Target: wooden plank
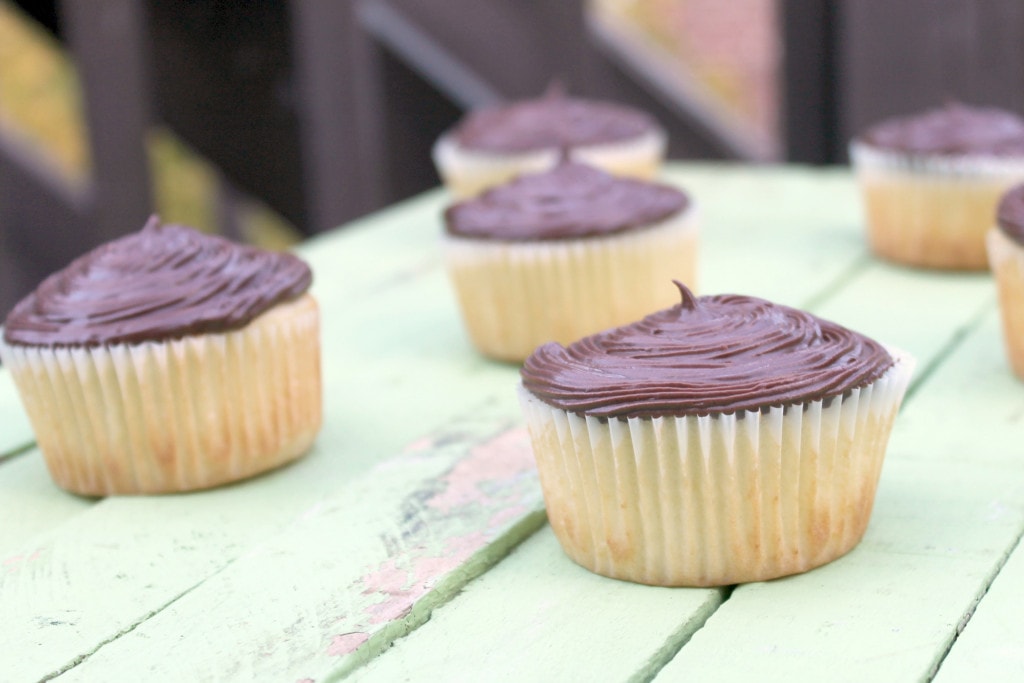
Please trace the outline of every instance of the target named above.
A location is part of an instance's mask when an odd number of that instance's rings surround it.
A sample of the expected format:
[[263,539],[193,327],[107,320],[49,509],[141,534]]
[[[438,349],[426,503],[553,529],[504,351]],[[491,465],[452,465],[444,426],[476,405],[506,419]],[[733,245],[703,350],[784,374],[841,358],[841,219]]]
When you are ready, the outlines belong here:
[[786,150],[785,158],[793,161],[816,163],[835,162],[842,158],[842,147],[846,141],[839,139],[837,128],[838,103],[836,98],[838,62],[836,53],[838,34],[837,16],[840,7],[827,0],[803,0],[799,2],[790,0],[780,3],[783,57],[782,61],[785,101],[782,107]]
[[59,4],[61,23],[82,82],[83,105],[90,145],[91,189],[92,208],[96,220],[93,232],[86,241],[92,246],[141,228],[152,209],[153,201],[149,162],[146,155],[145,139],[151,120],[149,101],[150,89],[146,71],[147,37],[144,31],[145,16],[142,6],[130,0],[65,0]]
[[927,680],[955,636],[959,624],[973,608],[1024,527],[1024,484],[998,468],[963,464],[896,460],[886,463],[873,519],[862,544],[847,556],[812,572],[784,579],[740,586],[655,680],[660,681],[689,680],[747,681],[754,671],[760,681],[823,680],[836,681],[894,681]]
[[50,479],[40,453],[35,448],[1,463],[0,469],[0,574],[7,562],[13,562],[23,555],[17,550],[35,536],[45,532],[84,512],[94,504],[94,500],[69,494],[57,488]]
[[887,344],[895,346],[913,354],[918,360],[914,383],[925,377],[934,365],[944,359],[949,347],[959,342],[966,331],[977,325],[979,318],[995,307],[995,294],[990,275],[923,271],[897,267],[872,260],[866,267],[815,310],[817,314],[840,323]]
[[32,444],[34,439],[28,419],[22,407],[14,383],[6,371],[0,366],[0,464],[8,456],[14,453],[20,452]]
[[998,575],[940,667],[934,682],[939,683],[972,680],[992,682],[1024,680],[1024,621],[1020,617],[1020,609],[1024,602],[1024,548],[1019,544]]
[[805,167],[741,167],[725,164],[669,165],[663,179],[685,189],[695,201],[701,225],[698,289],[703,293],[737,293],[758,296],[789,305],[806,306],[810,296],[830,291],[864,268],[869,261],[864,242],[859,199],[848,172],[809,169]]
[[326,0],[295,0],[288,5],[292,39],[291,50],[294,67],[296,110],[305,214],[307,218],[305,233],[325,231],[383,204],[384,180],[381,165],[380,104],[370,70],[368,38],[360,28],[356,15],[358,3],[337,4]]
[[[120,639],[97,650],[60,680],[276,680],[319,680],[332,671],[345,671],[379,652],[429,618],[432,608],[448,599],[543,523],[544,515],[526,430],[484,421],[470,426],[464,434],[446,433],[380,465],[305,512],[302,517]],[[45,638],[50,649],[60,642],[44,627],[27,636],[17,636],[14,645]],[[39,595],[33,594],[14,608],[39,613]]]
[[487,672],[487,681],[547,681],[648,680],[704,622],[722,601],[724,589],[684,589],[643,586],[598,576],[574,564],[562,551],[548,526],[515,550],[509,558],[469,586],[458,599],[438,610],[428,623],[350,677],[354,681],[432,680],[437,681],[465,680],[469,672]]
[[928,384],[897,422],[891,456],[899,458],[997,464],[1019,472],[1024,465],[1019,446],[1024,434],[1024,386],[1016,379],[1008,365],[1003,347],[1002,332],[998,312],[994,309],[989,311],[977,329],[965,338],[963,346],[937,369]]

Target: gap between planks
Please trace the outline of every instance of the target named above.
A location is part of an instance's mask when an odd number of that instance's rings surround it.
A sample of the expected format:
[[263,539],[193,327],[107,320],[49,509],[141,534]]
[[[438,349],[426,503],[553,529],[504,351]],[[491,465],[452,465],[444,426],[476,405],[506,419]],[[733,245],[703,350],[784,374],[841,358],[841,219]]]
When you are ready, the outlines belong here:
[[954,635],[926,678],[927,683],[931,683],[940,672],[943,664],[953,649],[962,633],[973,617],[980,603],[985,597],[1009,560],[1021,545],[1021,541],[1024,537],[1024,528],[1022,528],[1015,541],[1004,556],[999,561],[991,574],[987,577],[986,581],[971,607],[957,625]]
[[36,444],[33,440],[32,442],[26,443],[21,446],[12,448],[3,453],[0,453],[0,465],[19,456],[23,455],[35,449]]

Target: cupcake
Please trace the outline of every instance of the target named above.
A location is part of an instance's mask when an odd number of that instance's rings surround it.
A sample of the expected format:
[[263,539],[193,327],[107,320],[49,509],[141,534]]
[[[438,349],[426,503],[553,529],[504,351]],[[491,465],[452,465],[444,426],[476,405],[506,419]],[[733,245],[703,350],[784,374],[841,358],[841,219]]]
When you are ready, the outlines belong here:
[[953,104],[915,116],[884,121],[871,128],[851,143],[850,154],[864,199],[869,243],[872,251],[883,258],[900,263],[928,268],[976,270],[987,268],[985,239],[998,198],[1008,187],[1024,179],[1024,120],[1011,113],[997,109]]
[[655,177],[663,161],[667,140],[665,132],[653,118],[641,111],[614,103],[567,97],[559,89],[551,89],[543,97],[474,111],[436,142],[433,151],[434,162],[444,183],[457,199],[475,196],[488,188],[503,184],[517,175],[549,169],[557,163],[565,151],[574,159],[594,165],[614,174],[649,179]]
[[310,447],[321,424],[318,307],[308,290],[312,280],[309,268],[295,256],[239,245],[180,226],[161,226],[155,216],[142,230],[96,248],[45,280],[13,309],[5,321],[0,355],[16,384],[51,475],[60,487],[84,495],[172,492],[206,488],[247,477],[295,459]]
[[564,347],[554,343],[538,348],[521,369],[520,397],[538,466],[549,521],[565,552],[583,567],[606,576],[654,585],[711,586],[763,580],[810,570],[843,555],[856,545],[867,527],[890,430],[912,371],[912,360],[856,333],[804,312],[752,297],[723,295],[696,298],[681,284],[682,303],[629,325],[601,332]]
[[632,321],[646,313],[671,304],[673,298],[662,284],[677,277],[693,285],[696,270],[697,228],[692,204],[682,191],[666,185],[617,177],[581,163],[565,161],[550,171],[520,177],[481,196],[454,205],[445,212],[446,235],[444,243],[447,266],[471,341],[482,354],[501,360],[521,362],[536,346],[548,341],[569,342],[608,327]]
[[1005,347],[1014,373],[1024,380],[1024,185],[1018,185],[1005,194],[998,205],[996,226],[990,230],[987,240],[989,261],[998,289]]

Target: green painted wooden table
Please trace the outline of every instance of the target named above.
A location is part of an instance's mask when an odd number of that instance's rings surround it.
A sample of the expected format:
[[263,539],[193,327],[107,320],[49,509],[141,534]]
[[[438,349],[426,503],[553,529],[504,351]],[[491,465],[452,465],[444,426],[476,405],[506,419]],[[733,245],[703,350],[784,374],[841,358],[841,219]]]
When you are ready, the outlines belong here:
[[666,176],[691,191],[702,209],[701,292],[745,292],[809,309],[915,354],[919,368],[892,437],[871,523],[863,543],[843,559],[803,575],[727,589],[656,589],[597,577],[563,556],[549,529],[515,395],[517,368],[478,357],[464,337],[438,251],[442,193],[427,194],[308,243],[300,250],[314,268],[323,318],[325,426],[312,453],[291,467],[233,486],[189,495],[82,499],[51,485],[8,377],[0,372],[0,681],[121,681],[628,681],[897,681],[1024,680],[1024,548],[1017,548],[1024,527],[1024,386],[1012,378],[1003,354],[993,281],[988,276],[920,272],[878,263],[865,252],[858,199],[850,175],[843,170],[677,165]]

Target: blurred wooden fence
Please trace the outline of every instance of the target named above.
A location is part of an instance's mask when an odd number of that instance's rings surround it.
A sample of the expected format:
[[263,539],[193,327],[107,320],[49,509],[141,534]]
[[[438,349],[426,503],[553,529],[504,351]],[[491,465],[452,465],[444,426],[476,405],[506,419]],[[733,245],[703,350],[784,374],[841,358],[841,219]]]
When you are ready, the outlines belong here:
[[[574,93],[629,102],[649,110],[669,128],[673,157],[764,160],[765,154],[670,84],[671,80],[609,26],[593,21],[583,0],[282,0],[258,3],[112,0],[63,0],[48,18],[73,53],[81,71],[94,165],[88,188],[68,188],[0,130],[0,315],[44,274],[97,243],[141,226],[151,207],[150,180],[141,141],[149,124],[162,121],[215,164],[232,185],[261,199],[311,235],[437,183],[428,152],[433,141],[468,108],[499,100],[537,95],[556,76]],[[784,40],[783,145],[785,159],[818,163],[842,162],[848,137],[873,120],[955,98],[1024,110],[1024,4],[1017,0],[780,0],[779,23]]]

